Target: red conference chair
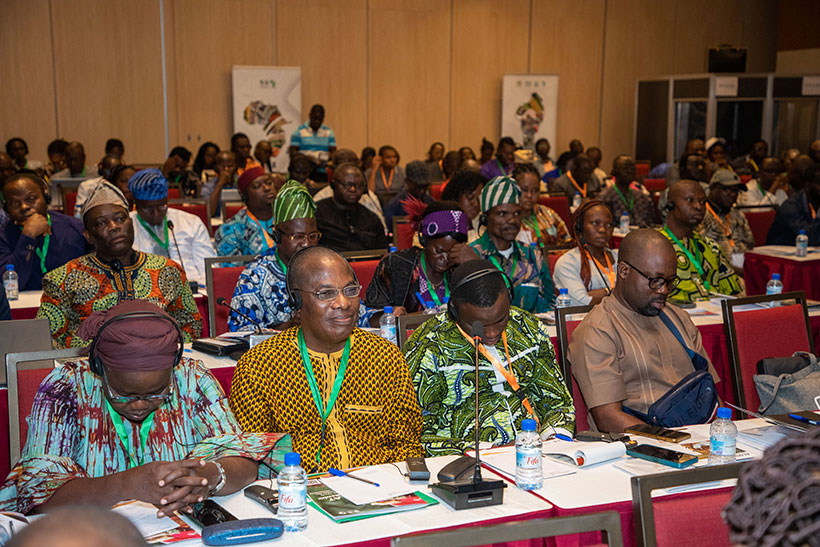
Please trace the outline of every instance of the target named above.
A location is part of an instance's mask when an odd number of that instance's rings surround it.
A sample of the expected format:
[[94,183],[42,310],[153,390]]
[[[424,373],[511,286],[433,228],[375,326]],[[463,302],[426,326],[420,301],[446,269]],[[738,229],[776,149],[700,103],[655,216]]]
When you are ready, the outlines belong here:
[[174,187],[172,187],[168,189],[168,199],[178,199],[181,197],[180,190],[181,189]]
[[64,191],[63,195],[64,213],[69,216],[74,216],[74,209],[76,204],[77,198],[77,190],[72,190],[70,191]]
[[210,219],[211,215],[206,200],[173,200],[169,199],[168,203],[168,207],[177,209],[194,215],[199,217],[207,229],[209,236],[213,236],[213,230]]
[[555,266],[559,258],[567,251],[563,250],[559,252],[552,252],[554,251],[549,252],[548,257],[548,262],[549,268],[551,275],[555,273],[554,272]]
[[747,183],[753,178],[752,175],[740,175],[739,177],[741,182],[745,184]]
[[435,200],[440,200],[445,186],[445,183],[431,185],[431,197]]
[[416,232],[406,216],[402,216],[400,217],[393,217],[393,243],[399,250],[412,248],[413,244],[413,239]]
[[361,286],[360,299],[364,300],[367,289],[374,275],[379,262],[383,256],[387,253],[387,249],[379,249],[375,250],[341,252],[341,254],[348,260],[356,275],[357,279]]
[[636,161],[636,174],[639,179],[646,177],[649,173],[651,169],[651,161],[642,160],[640,161]]
[[661,179],[643,178],[643,184],[650,193],[661,192],[666,189],[666,183],[665,179]]
[[[735,402],[740,407],[756,411],[760,406],[760,400],[753,381],[753,376],[757,373],[756,364],[761,358],[790,356],[797,351],[805,351],[814,352],[814,342],[811,336],[805,292],[797,291],[775,295],[767,295],[733,299],[726,299],[721,302]],[[736,307],[752,304],[759,304],[766,302],[777,302],[781,304],[775,307],[745,311],[735,311]]]
[[233,218],[244,205],[243,203],[223,203],[223,222],[226,222]]
[[[223,297],[230,303],[239,277],[246,264],[254,259],[255,255],[242,255],[238,256],[227,256],[205,258],[206,282],[206,288],[208,296],[209,337],[213,337],[228,331],[228,318],[230,313],[229,309],[216,303],[218,298]],[[233,265],[223,266],[224,263],[241,263],[237,266]]]
[[570,338],[576,327],[580,324],[581,320],[567,320],[567,316],[588,313],[592,308],[591,304],[584,306],[576,306],[565,308],[559,308],[555,309],[556,327],[558,338],[558,362],[567,387],[573,398],[575,409],[576,431],[589,430],[588,410],[585,404],[583,397],[571,372],[571,364],[568,358],[568,350]]
[[755,246],[762,246],[766,244],[766,238],[769,230],[772,224],[776,214],[776,210],[768,210],[766,211],[744,211],[754,237]]
[[569,225],[571,221],[571,216],[569,204],[569,200],[566,195],[557,195],[551,196],[542,194],[539,198],[539,204],[543,205],[552,209],[562,218],[567,225]]

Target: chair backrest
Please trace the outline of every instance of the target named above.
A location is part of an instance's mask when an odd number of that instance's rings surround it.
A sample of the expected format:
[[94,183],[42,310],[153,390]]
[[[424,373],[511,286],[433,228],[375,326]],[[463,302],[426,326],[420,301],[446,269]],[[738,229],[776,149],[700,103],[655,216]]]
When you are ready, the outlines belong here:
[[439,184],[431,185],[431,197],[435,200],[440,200],[441,198],[441,194],[443,193],[444,185],[442,182],[441,184]]
[[70,216],[74,216],[74,209],[76,204],[77,198],[77,192],[75,189],[71,189],[63,187],[61,187],[61,191],[63,195],[63,210],[66,215]]
[[359,284],[361,285],[360,298],[364,300],[367,288],[372,280],[379,262],[388,251],[387,249],[377,249],[375,250],[351,251],[340,253],[347,259],[354,271]]
[[620,515],[615,511],[608,511],[573,516],[535,519],[480,526],[472,526],[394,537],[391,541],[391,547],[425,547],[432,546],[465,547],[490,544],[513,542],[598,531],[602,532],[607,545],[614,547],[621,547],[623,543]]
[[407,340],[420,325],[429,319],[436,316],[431,314],[415,313],[399,316],[397,319],[397,329],[398,347],[403,352]]
[[661,192],[666,188],[666,179],[658,179],[644,178],[642,182],[644,186],[650,193]]
[[774,220],[776,214],[776,210],[767,210],[765,211],[743,211],[749,223],[750,228],[753,234],[755,246],[762,246],[766,244],[766,238],[769,230]]
[[557,195],[551,196],[542,194],[539,198],[539,203],[554,210],[568,226],[571,221],[571,216],[568,197],[565,195]]
[[643,547],[653,547],[657,545],[732,545],[728,536],[728,528],[721,518],[721,511],[731,497],[731,488],[700,492],[695,495],[670,496],[652,499],[651,494],[653,490],[685,485],[690,485],[736,478],[743,463],[701,467],[684,470],[631,477],[633,512],[637,544]]
[[168,207],[178,209],[199,217],[207,229],[209,236],[213,236],[213,230],[211,222],[211,214],[209,209],[207,200],[191,200],[169,199],[168,202]]
[[[728,354],[731,368],[734,398],[737,405],[743,408],[757,411],[760,405],[760,400],[754,385],[753,377],[756,373],[756,364],[761,358],[790,356],[797,351],[807,351],[814,352],[814,342],[812,338],[808,316],[806,297],[803,290],[775,295],[768,295],[722,300],[722,307]],[[736,311],[737,307],[769,302],[776,303],[774,307],[744,311]]]
[[169,187],[168,192],[168,199],[179,199],[181,196],[180,189],[177,187]]
[[555,266],[557,262],[560,258],[567,250],[563,250],[559,252],[550,251],[548,254],[548,265],[551,275],[555,274],[554,273]]
[[[24,351],[46,351],[52,348],[52,342],[48,319],[43,318],[39,319],[20,319],[4,321],[0,321],[0,352],[5,360],[6,354]],[[0,384],[4,384],[6,380],[5,373],[5,367],[0,372]]]
[[651,162],[647,160],[639,160],[635,162],[636,164],[636,176],[640,179],[647,176],[651,169]]
[[[226,256],[205,258],[206,289],[208,294],[208,306],[209,336],[212,337],[228,331],[228,319],[230,312],[226,307],[217,305],[216,302],[219,297],[223,297],[230,302],[236,286],[239,276],[247,263],[252,261],[255,257],[254,255],[241,255],[237,256]],[[243,264],[239,266],[222,266],[223,263],[238,263]]]
[[240,202],[223,202],[223,222],[226,222],[232,218],[243,206],[244,208],[244,203]]
[[558,362],[567,388],[573,399],[575,409],[576,431],[590,430],[587,414],[588,410],[571,371],[571,365],[567,356],[570,339],[573,331],[580,324],[581,320],[567,320],[568,316],[588,313],[592,308],[591,304],[584,306],[575,306],[564,308],[556,308],[555,313],[558,345],[556,349]]
[[[9,429],[9,452],[11,465],[15,464],[19,459],[22,447],[27,437],[27,424],[26,419],[30,414],[34,397],[42,381],[54,367],[54,359],[75,358],[80,356],[85,348],[70,348],[70,349],[12,353],[6,354],[5,363],[8,391]],[[47,362],[47,368],[20,370],[20,363],[43,361]]]
[[397,249],[410,249],[413,245],[413,239],[416,232],[406,216],[402,216],[400,217],[393,217],[393,241]]

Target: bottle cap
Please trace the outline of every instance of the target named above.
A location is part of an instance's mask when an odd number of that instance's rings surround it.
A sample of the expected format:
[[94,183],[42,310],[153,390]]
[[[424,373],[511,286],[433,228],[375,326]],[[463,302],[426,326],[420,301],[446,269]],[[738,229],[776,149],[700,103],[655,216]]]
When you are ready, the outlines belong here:
[[779,280],[781,279],[781,275],[778,273],[773,273],[772,275],[772,279],[775,280]]
[[397,251],[397,247],[393,245],[390,245],[389,248],[389,252],[392,253]]
[[5,269],[10,271],[15,269],[13,264],[6,264],[6,265]]
[[428,308],[434,308],[435,306],[435,302],[430,300],[427,300],[425,303],[425,307]]
[[284,460],[285,466],[296,466],[300,465],[301,459],[300,454],[295,452],[285,453]]
[[560,288],[559,290],[559,294],[568,294],[568,288]]
[[802,229],[800,230],[799,231],[799,235],[806,235],[806,230]]
[[527,419],[522,420],[521,425],[521,429],[524,431],[535,431],[536,429],[536,425],[537,425],[535,420],[527,418]]
[[384,309],[384,314],[393,314],[393,306],[385,306]]
[[726,407],[719,407],[717,411],[717,418],[722,419],[731,419],[732,413],[730,408]]

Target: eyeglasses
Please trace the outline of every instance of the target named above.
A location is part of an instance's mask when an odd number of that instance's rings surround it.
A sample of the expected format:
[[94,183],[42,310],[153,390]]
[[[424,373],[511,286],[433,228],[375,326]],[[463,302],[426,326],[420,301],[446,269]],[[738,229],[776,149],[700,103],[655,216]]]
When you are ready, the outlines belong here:
[[320,231],[315,231],[307,233],[286,233],[282,231],[277,229],[277,230],[283,237],[287,238],[291,241],[295,241],[297,240],[302,241],[306,240],[312,243],[318,242],[322,235]]
[[107,380],[107,374],[104,368],[103,373],[103,382],[106,388],[107,394],[110,401],[115,404],[128,405],[140,401],[145,401],[149,403],[158,403],[162,404],[170,401],[173,395],[173,375],[171,381],[164,391],[168,392],[158,394],[135,396],[124,396],[115,394]]
[[353,285],[348,285],[340,289],[338,288],[328,288],[315,291],[309,291],[296,288],[297,291],[309,293],[316,297],[319,301],[326,301],[335,300],[340,293],[346,298],[351,299],[359,296],[361,289],[361,284],[355,284]]
[[630,263],[624,260],[620,260],[649,281],[649,288],[655,291],[659,290],[666,284],[667,289],[671,291],[675,289],[680,282],[680,278],[676,275],[669,278],[665,278],[661,276],[657,277],[650,277]]
[[363,183],[358,183],[360,184],[354,183],[340,182],[338,183],[341,189],[346,190],[351,190],[355,189],[360,190],[364,190],[365,188],[365,184]]

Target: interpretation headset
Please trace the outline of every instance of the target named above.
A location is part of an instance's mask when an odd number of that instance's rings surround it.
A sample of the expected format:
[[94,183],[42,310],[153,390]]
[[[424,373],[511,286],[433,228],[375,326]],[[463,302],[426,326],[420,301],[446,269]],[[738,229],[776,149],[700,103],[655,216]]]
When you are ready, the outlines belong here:
[[[24,173],[16,173],[9,178],[17,176],[16,180],[24,177],[37,183],[40,187],[44,197],[45,202],[48,206],[52,201],[49,184],[41,177],[31,172],[26,172]],[[2,186],[5,186],[6,182],[0,185],[0,203],[2,203],[3,209],[8,213],[7,202],[2,192]]]
[[609,211],[612,216],[614,222],[614,214],[610,205],[599,199],[592,199],[583,203],[575,212],[573,227],[575,236],[582,241],[584,240],[583,233],[583,221],[587,212],[597,206],[603,206]]
[[103,375],[103,365],[96,352],[96,345],[106,327],[118,321],[137,318],[155,318],[164,320],[172,324],[178,335],[178,349],[175,355],[172,368],[177,366],[180,362],[182,358],[184,347],[184,340],[182,332],[177,322],[171,317],[156,312],[148,311],[137,311],[119,315],[108,320],[101,326],[91,343],[89,349],[88,361],[91,372],[99,376]]
[[450,290],[451,297],[447,304],[447,309],[449,316],[458,323],[459,319],[457,310],[453,302],[453,297],[458,289],[467,284],[484,277],[497,274],[503,276],[505,285],[507,288],[511,303],[514,298],[514,290],[512,281],[506,273],[497,268],[488,268],[478,270],[467,275],[454,286]]
[[675,204],[673,201],[669,200],[668,200],[663,209],[667,211],[671,211],[675,208]]
[[[292,282],[292,267],[288,267],[285,277],[285,290],[287,297],[287,302],[289,306],[294,312],[300,310],[303,304],[302,296],[300,291],[291,288]],[[358,280],[355,271],[345,257],[337,251],[328,247],[318,246],[333,252],[344,260],[351,272],[357,284]],[[290,259],[291,266],[294,260],[302,253],[306,252],[317,246],[305,247],[296,252]]]

